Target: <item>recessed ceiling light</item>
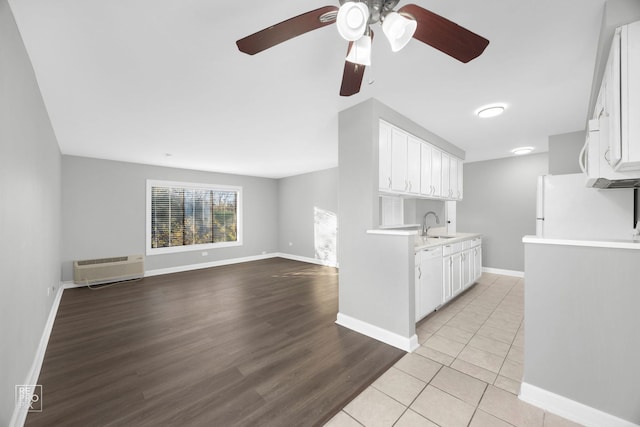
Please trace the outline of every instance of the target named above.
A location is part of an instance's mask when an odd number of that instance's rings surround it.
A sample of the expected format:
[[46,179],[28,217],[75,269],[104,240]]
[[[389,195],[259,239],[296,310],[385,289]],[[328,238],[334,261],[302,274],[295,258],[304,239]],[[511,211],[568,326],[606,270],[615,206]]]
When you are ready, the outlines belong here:
[[170,153],[165,153],[166,158],[167,157],[171,157],[173,155]]
[[515,155],[523,155],[531,153],[533,151],[534,147],[520,147],[512,150],[510,151]]
[[488,118],[497,116],[503,113],[505,109],[505,105],[490,105],[492,106],[487,106],[483,107],[476,111],[476,115],[481,118]]

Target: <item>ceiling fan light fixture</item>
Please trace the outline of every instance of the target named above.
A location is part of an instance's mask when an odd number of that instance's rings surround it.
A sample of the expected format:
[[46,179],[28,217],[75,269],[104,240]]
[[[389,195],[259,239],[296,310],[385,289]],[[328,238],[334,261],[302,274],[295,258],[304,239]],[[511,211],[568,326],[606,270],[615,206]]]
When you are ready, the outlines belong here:
[[367,66],[371,66],[371,52],[372,40],[370,35],[364,35],[359,39],[353,42],[346,58],[346,61],[353,63],[362,65]]
[[382,24],[382,29],[390,44],[392,52],[396,52],[402,49],[412,38],[417,28],[417,21],[405,17],[395,12],[391,12],[386,15]]
[[365,33],[368,26],[369,16],[369,11],[368,6],[364,3],[349,1],[351,2],[345,2],[339,9],[336,20],[337,29],[341,36],[346,40],[351,41],[355,41],[361,38]]

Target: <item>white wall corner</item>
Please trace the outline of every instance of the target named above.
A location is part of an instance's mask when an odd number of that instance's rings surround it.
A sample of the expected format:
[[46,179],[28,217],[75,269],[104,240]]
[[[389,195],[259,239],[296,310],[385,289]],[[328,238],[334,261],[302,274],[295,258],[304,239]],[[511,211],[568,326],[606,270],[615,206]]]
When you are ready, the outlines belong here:
[[[36,385],[39,377],[48,343],[50,337],[62,296],[64,289],[64,285],[61,281],[56,290],[50,312],[46,322],[30,369],[24,381],[23,385]],[[25,423],[29,408],[16,405],[9,424],[10,427],[22,427]]]
[[407,352],[412,352],[419,347],[418,338],[416,334],[410,337],[405,337],[387,330],[338,312],[336,323],[339,325],[347,328]]
[[586,427],[640,427],[639,425],[578,402],[524,382],[522,382],[519,399],[525,402],[538,407],[574,422],[584,425]]
[[524,273],[523,271],[519,271],[500,269],[485,267],[483,267],[482,270],[485,273],[487,273],[503,275],[521,278],[524,278]]

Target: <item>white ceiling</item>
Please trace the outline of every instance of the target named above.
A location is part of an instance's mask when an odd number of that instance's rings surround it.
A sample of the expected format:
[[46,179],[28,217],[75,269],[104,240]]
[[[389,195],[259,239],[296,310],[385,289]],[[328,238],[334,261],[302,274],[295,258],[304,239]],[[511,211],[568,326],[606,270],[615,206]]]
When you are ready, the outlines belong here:
[[[399,53],[392,54],[379,26],[374,27],[373,67],[366,72],[361,93],[347,98],[338,96],[347,44],[332,25],[301,36],[251,57],[238,51],[234,41],[278,22],[328,4],[338,5],[337,0],[260,1],[178,0],[9,0],[36,74],[61,150],[64,154],[276,178],[337,166],[338,112],[372,96],[466,151],[468,161],[505,157],[516,146],[531,145],[539,152],[547,150],[547,136],[584,129],[594,68],[604,0],[419,0],[414,2],[491,40],[482,56],[465,65],[414,39]],[[493,119],[478,119],[473,113],[479,106],[502,101],[509,106],[505,114]]]

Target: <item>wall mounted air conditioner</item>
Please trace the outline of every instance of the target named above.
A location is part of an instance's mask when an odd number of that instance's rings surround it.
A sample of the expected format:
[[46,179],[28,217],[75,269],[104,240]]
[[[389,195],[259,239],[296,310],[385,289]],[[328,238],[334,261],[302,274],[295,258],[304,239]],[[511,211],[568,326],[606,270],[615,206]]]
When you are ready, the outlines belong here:
[[144,275],[144,257],[141,255],[130,255],[128,256],[74,261],[74,283],[92,285],[142,278]]

